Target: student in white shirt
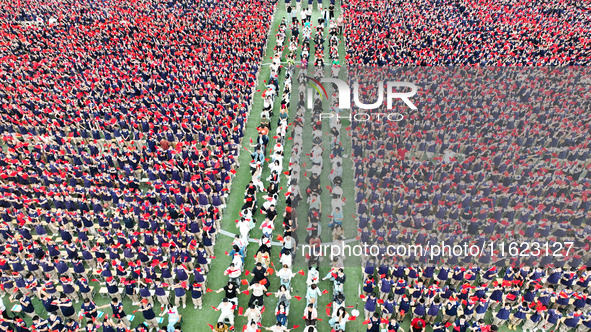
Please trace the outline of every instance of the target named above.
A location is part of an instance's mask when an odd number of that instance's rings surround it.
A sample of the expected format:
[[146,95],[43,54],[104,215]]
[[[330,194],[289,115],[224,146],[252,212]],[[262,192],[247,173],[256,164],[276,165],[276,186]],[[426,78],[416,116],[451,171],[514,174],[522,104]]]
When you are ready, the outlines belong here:
[[248,243],[249,237],[249,233],[251,228],[249,222],[244,219],[246,218],[241,218],[236,224],[237,229],[239,230],[241,241],[245,242],[243,243]]
[[246,309],[243,315],[243,316],[247,318],[247,321],[257,323],[261,322],[262,316],[262,314],[260,310],[253,304]]
[[234,310],[235,306],[230,302],[229,302],[228,298],[223,298],[222,303],[220,303],[216,309],[216,311],[220,311],[220,317],[218,318],[218,322],[224,322],[227,318],[230,324],[230,325],[234,325]]
[[291,267],[288,265],[284,264],[282,268],[278,271],[276,273],[277,277],[281,278],[280,279],[280,285],[284,285],[285,287],[289,289],[290,287],[291,280],[296,274],[292,272]]
[[264,328],[268,331],[277,332],[287,332],[291,330],[286,328],[288,327],[281,325],[278,321],[275,326],[270,327],[266,327]]

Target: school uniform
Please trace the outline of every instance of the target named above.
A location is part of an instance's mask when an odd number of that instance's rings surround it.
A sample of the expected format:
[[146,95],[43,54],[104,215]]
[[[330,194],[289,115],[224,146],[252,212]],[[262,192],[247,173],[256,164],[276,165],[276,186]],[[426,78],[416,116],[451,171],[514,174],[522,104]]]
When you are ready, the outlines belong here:
[[129,328],[131,324],[131,323],[127,317],[126,313],[124,311],[123,306],[121,302],[119,302],[116,304],[111,303],[110,305],[112,310],[113,316],[114,317],[119,319]]
[[515,327],[519,326],[524,319],[525,319],[527,314],[529,311],[528,307],[520,305],[517,309],[515,313],[513,313],[510,317],[510,325],[512,325]]
[[181,282],[181,284],[175,285],[174,291],[175,293],[175,306],[179,307],[182,301],[183,307],[187,306],[186,305],[186,280],[185,282]]
[[195,307],[197,307],[201,308],[202,304],[202,289],[200,284],[198,283],[193,283],[190,287],[189,289],[191,293],[191,295],[192,301]]
[[427,314],[425,319],[428,325],[429,324],[433,324],[437,318],[440,312],[441,306],[441,304],[432,303],[427,311]]
[[382,305],[382,314],[385,315],[389,320],[389,318],[395,311],[395,303],[392,299],[392,301],[386,299]]
[[410,300],[405,296],[404,296],[399,300],[398,305],[398,309],[396,312],[396,317],[397,321],[402,321],[402,320],[406,314],[410,311]]
[[458,319],[458,320],[455,321],[453,325],[453,331],[464,332],[468,331],[468,330],[470,327],[470,325],[467,320],[462,321]]
[[98,312],[96,310],[96,306],[94,302],[90,301],[89,303],[82,303],[81,308],[81,314],[87,318],[88,319],[92,321],[98,316]]
[[151,304],[147,303],[142,309],[142,314],[143,316],[145,321],[150,329],[154,328],[157,329],[159,328],[155,313],[154,312],[153,307]]
[[591,315],[589,314],[586,315],[581,318],[579,326],[577,328],[577,332],[581,332],[590,331],[591,329]]
[[565,318],[560,326],[558,330],[560,332],[566,332],[576,328],[581,320],[582,316],[574,313],[569,313]]
[[500,327],[501,326],[509,319],[511,312],[511,308],[509,307],[508,309],[504,307],[503,307],[494,315],[493,320],[494,324]]
[[456,318],[459,305],[460,304],[456,302],[458,301],[453,301],[449,302],[444,306],[443,317],[442,321],[447,322],[451,322],[455,321],[455,317]]
[[535,328],[539,326],[540,322],[542,322],[543,318],[540,312],[537,311],[532,314],[527,316],[524,320],[524,323],[522,327],[524,331],[530,331]]
[[23,296],[23,298],[21,298],[20,303],[22,307],[22,312],[23,312],[28,316],[32,318],[35,314],[35,309],[29,296]]
[[373,314],[376,310],[377,302],[377,298],[373,296],[372,297],[368,297],[366,301],[365,302],[364,308],[365,314],[366,319],[372,316]]
[[161,282],[155,282],[154,285],[154,294],[162,307],[166,307],[169,303],[168,297],[166,295],[166,290],[163,288],[167,286],[165,285]]

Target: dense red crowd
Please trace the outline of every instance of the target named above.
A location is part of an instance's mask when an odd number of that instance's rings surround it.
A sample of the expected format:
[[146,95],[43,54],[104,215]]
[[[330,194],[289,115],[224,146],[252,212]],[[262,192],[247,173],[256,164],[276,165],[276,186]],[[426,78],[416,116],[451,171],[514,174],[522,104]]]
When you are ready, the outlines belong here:
[[591,47],[589,9],[583,2],[573,0],[559,1],[533,1],[522,0],[500,1],[461,1],[431,0],[394,1],[380,0],[369,1],[351,0],[344,4],[345,31],[348,63],[352,65],[431,65],[531,66],[586,65],[591,62]]
[[[395,316],[400,322],[408,312],[416,319],[424,319],[437,331],[485,322],[528,330],[543,329],[587,331],[591,325],[591,317],[588,313],[591,257],[591,234],[588,221],[591,214],[591,173],[589,135],[591,129],[588,86],[589,71],[585,67],[560,69],[536,68],[441,68],[409,67],[352,71],[351,78],[361,80],[368,89],[361,93],[368,100],[375,100],[375,82],[403,79],[418,85],[418,93],[412,99],[419,109],[412,110],[402,103],[389,110],[353,110],[374,116],[379,113],[398,112],[405,117],[399,122],[386,120],[352,121],[351,130],[355,179],[356,211],[361,243],[378,246],[377,254],[365,253],[365,272],[366,317],[375,311],[378,298],[385,302],[380,313]],[[443,246],[474,246],[484,250],[478,253],[444,251]],[[391,246],[422,247],[430,250],[389,251]],[[439,251],[431,250],[430,244],[439,246]],[[493,319],[484,318],[491,311]]]
[[[54,286],[61,284],[68,301],[76,298],[71,285],[97,278],[106,283],[110,295],[115,296],[120,285],[136,303],[140,298],[151,299],[156,277],[192,295],[205,289],[204,279],[230,184],[237,165],[236,159],[255,86],[274,4],[266,1],[179,1],[141,0],[137,1],[21,1],[4,3],[0,11],[0,127],[3,149],[0,156],[0,198],[2,269],[2,291],[23,298],[38,296],[59,302]],[[47,311],[59,313],[58,306],[45,306]],[[189,276],[200,286],[189,284]]]

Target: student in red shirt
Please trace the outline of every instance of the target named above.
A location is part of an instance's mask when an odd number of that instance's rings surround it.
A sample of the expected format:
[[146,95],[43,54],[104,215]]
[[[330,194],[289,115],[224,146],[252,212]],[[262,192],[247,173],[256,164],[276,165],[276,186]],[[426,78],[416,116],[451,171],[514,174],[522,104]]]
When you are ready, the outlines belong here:
[[411,331],[414,332],[421,332],[425,330],[426,323],[425,322],[422,318],[416,317],[418,318],[414,318],[411,322]]

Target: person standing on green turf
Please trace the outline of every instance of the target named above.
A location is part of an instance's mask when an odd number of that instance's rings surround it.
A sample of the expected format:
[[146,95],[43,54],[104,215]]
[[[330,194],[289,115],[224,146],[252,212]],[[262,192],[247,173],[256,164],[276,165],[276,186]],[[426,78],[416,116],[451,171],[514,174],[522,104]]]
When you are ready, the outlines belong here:
[[145,299],[141,301],[140,305],[140,309],[137,311],[141,311],[145,321],[149,328],[149,332],[153,332],[153,329],[157,329],[159,328],[155,313],[154,312],[153,307],[149,302],[147,299]]

